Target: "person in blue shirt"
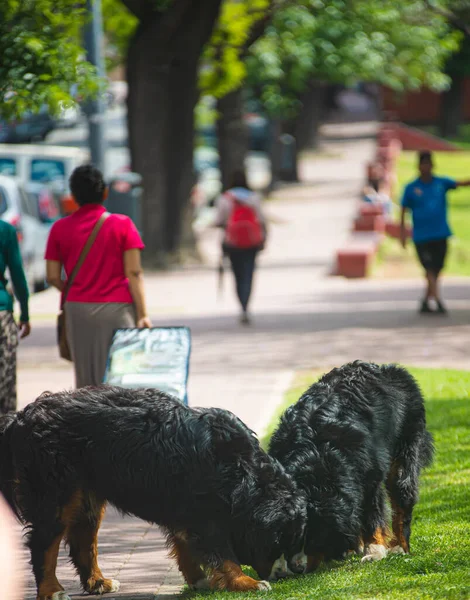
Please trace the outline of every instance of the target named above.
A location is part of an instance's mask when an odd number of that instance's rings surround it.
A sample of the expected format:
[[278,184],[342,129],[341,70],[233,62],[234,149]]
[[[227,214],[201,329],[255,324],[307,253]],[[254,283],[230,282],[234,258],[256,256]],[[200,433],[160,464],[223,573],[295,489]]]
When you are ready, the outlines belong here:
[[[438,177],[433,174],[433,161],[432,152],[424,151],[419,153],[419,168],[420,176],[406,186],[401,203],[402,207],[401,216],[401,242],[405,249],[407,238],[405,224],[405,217],[407,210],[411,210],[413,223],[413,241],[415,245],[418,257],[425,271],[427,282],[426,294],[420,305],[420,314],[437,312],[446,315],[447,311],[440,297],[438,284],[439,276],[444,266],[447,250],[447,239],[452,235],[447,218],[447,192],[463,186],[470,186],[470,180],[460,181],[445,177]],[[430,300],[435,300],[437,311],[431,310]]]

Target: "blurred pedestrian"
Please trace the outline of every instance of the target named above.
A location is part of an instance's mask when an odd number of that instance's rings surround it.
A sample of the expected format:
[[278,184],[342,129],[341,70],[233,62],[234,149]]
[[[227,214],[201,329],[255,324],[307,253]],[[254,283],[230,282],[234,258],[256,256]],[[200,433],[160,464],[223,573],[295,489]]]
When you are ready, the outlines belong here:
[[[401,242],[405,249],[407,238],[405,223],[406,210],[411,210],[413,222],[413,239],[419,259],[424,269],[427,282],[425,295],[421,303],[419,312],[423,314],[436,312],[442,314],[448,313],[440,296],[438,283],[440,274],[444,266],[447,252],[447,240],[452,235],[447,218],[447,192],[463,186],[470,186],[470,180],[459,181],[446,177],[435,176],[433,172],[434,166],[432,153],[428,151],[419,152],[419,177],[405,187],[402,201],[401,224]],[[433,299],[436,304],[436,311],[432,310],[430,303]]]
[[225,228],[222,249],[223,253],[229,257],[236,287],[236,292],[242,309],[241,323],[246,325],[250,323],[248,308],[251,294],[257,254],[264,248],[266,237],[266,224],[261,207],[261,196],[249,189],[244,172],[235,172],[228,190],[220,196],[217,203],[216,226]]
[[[66,331],[75,371],[76,388],[102,384],[105,375],[108,353],[114,330],[118,328],[138,327],[142,328],[151,327],[146,307],[141,259],[141,250],[145,247],[132,220],[127,216],[107,213],[103,205],[106,198],[106,186],[101,172],[92,166],[84,165],[75,169],[70,178],[71,193],[79,208],[75,213],[54,223],[49,236],[46,252],[48,282],[61,292],[66,318]],[[96,241],[86,248],[90,241],[92,235],[96,235]],[[83,263],[74,274],[81,256]],[[67,280],[61,279],[64,268]]]
[[[29,293],[21,258],[16,228],[5,221],[0,220],[0,415],[17,409],[16,357],[18,340],[18,331],[21,338],[28,336],[31,330],[29,319]],[[20,304],[20,316],[19,325],[15,323],[13,312],[14,297],[9,287],[5,274],[7,267],[11,278],[14,292]]]
[[392,212],[393,207],[391,199],[387,191],[387,186],[385,180],[383,167],[378,163],[372,163],[370,166],[368,178],[366,184],[363,189],[362,197],[364,202],[382,206],[385,217],[390,217]]
[[12,512],[0,493],[0,568],[1,600],[21,600],[24,598],[22,580],[23,582],[23,575],[20,567],[19,558],[21,547],[20,540],[20,536],[15,529],[15,522]]

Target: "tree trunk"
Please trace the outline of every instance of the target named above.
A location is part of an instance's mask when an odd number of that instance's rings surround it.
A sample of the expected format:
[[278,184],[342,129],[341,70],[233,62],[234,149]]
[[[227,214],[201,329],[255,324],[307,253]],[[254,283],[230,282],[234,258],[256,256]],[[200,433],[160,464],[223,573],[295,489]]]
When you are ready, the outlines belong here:
[[192,176],[194,133],[194,110],[198,99],[197,80],[198,63],[203,47],[210,37],[222,0],[179,0],[163,13],[152,12],[141,22],[129,47],[127,65],[128,91],[128,123],[132,170],[142,175],[144,191],[142,212],[144,241],[146,245],[145,262],[152,266],[162,266],[180,249],[182,242],[191,243],[190,227],[183,230],[183,224],[188,222],[187,211],[193,181]]
[[243,119],[243,91],[240,87],[217,101],[217,107],[218,115],[217,126],[218,146],[223,189],[225,190],[229,188],[232,175],[237,171],[243,171],[245,166],[245,159],[248,153],[249,145],[248,129]]
[[439,132],[442,137],[457,137],[463,120],[464,83],[464,75],[455,73],[451,75],[451,88],[441,96],[440,118],[439,125]]
[[301,98],[302,108],[297,119],[296,134],[297,144],[297,148],[299,152],[304,150],[313,149],[317,146],[319,128],[325,116],[325,105],[327,89],[327,83],[319,81],[315,81],[310,84],[308,88]]
[[279,177],[282,181],[293,182],[299,182],[298,171],[298,149],[296,136],[297,130],[297,124],[296,120],[289,120],[282,123],[281,148],[281,156],[279,173]]
[[280,180],[280,174],[282,155],[281,137],[282,133],[282,122],[278,119],[272,119],[270,126],[271,131],[270,140],[270,150],[271,172],[271,182],[268,188],[268,192],[273,191]]

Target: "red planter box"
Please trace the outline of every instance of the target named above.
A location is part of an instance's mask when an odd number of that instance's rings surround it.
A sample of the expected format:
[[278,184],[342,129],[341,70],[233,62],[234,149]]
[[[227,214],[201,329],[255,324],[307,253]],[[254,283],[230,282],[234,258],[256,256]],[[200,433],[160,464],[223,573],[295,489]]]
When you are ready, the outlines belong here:
[[362,215],[356,219],[354,223],[354,231],[360,232],[363,231],[374,231],[380,233],[384,233],[386,229],[385,218],[381,215]]
[[344,249],[337,252],[337,274],[349,278],[363,278],[367,276],[374,254],[371,249]]
[[[386,234],[393,238],[400,239],[401,231],[400,223],[392,222],[387,222],[385,225],[385,230]],[[408,225],[406,228],[407,238],[412,238],[412,230]]]
[[383,206],[379,204],[374,204],[366,202],[362,202],[359,209],[359,216],[383,216]]

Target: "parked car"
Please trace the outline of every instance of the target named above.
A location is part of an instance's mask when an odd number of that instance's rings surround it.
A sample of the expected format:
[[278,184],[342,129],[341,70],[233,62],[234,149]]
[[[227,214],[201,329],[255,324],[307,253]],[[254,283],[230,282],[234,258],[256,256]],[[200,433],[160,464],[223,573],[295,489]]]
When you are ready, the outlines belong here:
[[202,203],[207,204],[213,204],[215,200],[222,190],[221,175],[219,163],[219,156],[216,149],[205,146],[200,146],[194,150],[194,168],[197,178],[198,193],[203,197]]
[[61,103],[59,115],[55,118],[55,127],[60,128],[69,129],[77,127],[82,121],[84,116],[83,116],[79,105],[77,103],[67,107],[62,104]]
[[[56,196],[64,198],[64,202],[68,203],[65,199],[68,194],[68,181],[72,172],[77,166],[89,162],[90,156],[88,151],[80,148],[46,145],[12,145],[0,144],[0,174],[17,177],[23,184],[36,183],[46,184],[53,189]],[[68,210],[64,206],[61,211],[64,215]]]
[[38,113],[25,113],[22,118],[18,120],[8,121],[0,120],[0,143],[27,143],[46,139],[47,135],[55,128],[55,121],[50,115],[47,107],[42,107]]
[[28,194],[24,186],[17,179],[0,174],[0,219],[8,222],[16,228],[20,245],[20,249],[24,265],[27,280],[31,292],[44,290],[46,283],[46,270],[44,256],[48,236],[52,222],[42,222],[39,216],[39,208],[32,196]]
[[[215,200],[222,190],[221,175],[219,164],[219,156],[216,149],[206,146],[199,146],[194,151],[193,165],[195,180],[191,201],[194,206],[213,204]],[[131,171],[129,166],[125,166],[117,171],[118,173]]]
[[123,81],[110,81],[108,89],[111,94],[113,98],[113,104],[119,106],[124,104],[127,98],[128,88],[127,82]]
[[57,220],[62,216],[62,210],[60,197],[52,186],[47,186],[43,184],[34,182],[30,182],[25,185],[24,188],[33,204],[32,207],[37,213],[37,217],[42,223],[51,224]]

